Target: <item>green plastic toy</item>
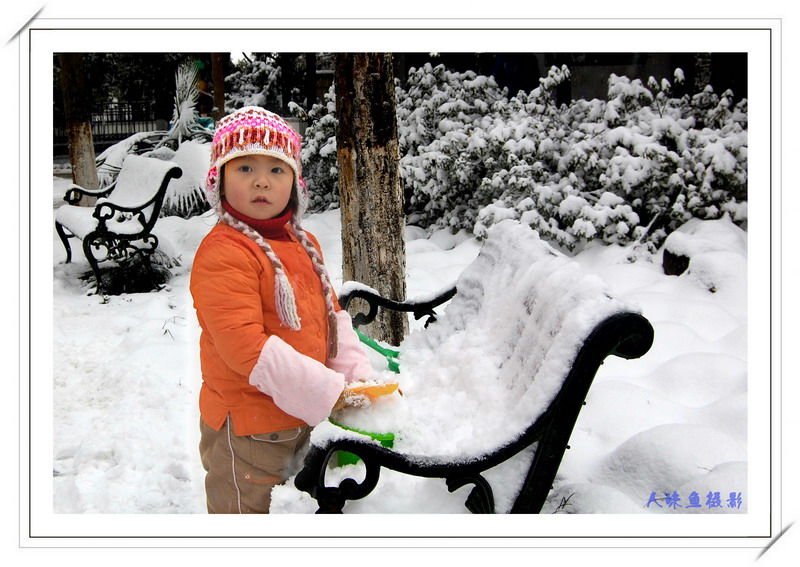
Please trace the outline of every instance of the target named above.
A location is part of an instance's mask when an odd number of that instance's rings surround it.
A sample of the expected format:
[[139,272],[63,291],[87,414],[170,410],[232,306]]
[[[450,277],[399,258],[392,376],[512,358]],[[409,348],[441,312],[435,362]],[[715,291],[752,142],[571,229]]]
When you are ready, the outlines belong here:
[[400,353],[398,351],[384,347],[379,344],[373,339],[369,337],[357,329],[354,329],[358,336],[361,342],[365,344],[386,358],[389,370],[398,373],[400,372],[399,367],[399,362],[396,360]]
[[[354,328],[361,342],[377,352],[386,358],[389,370],[396,373],[400,373],[399,366],[399,362],[396,360],[399,355],[399,351],[387,348],[382,346],[359,330]],[[380,442],[383,447],[392,448],[395,437],[393,433],[375,433],[363,431],[342,425],[329,418],[329,421],[333,424],[344,429],[365,435]],[[354,454],[344,451],[337,451],[338,466],[351,465],[360,462],[360,458]]]
[[[330,422],[338,427],[361,434],[365,435],[375,440],[379,441],[382,446],[388,448],[392,448],[395,437],[393,433],[372,433],[345,426],[329,418]],[[351,465],[360,462],[360,458],[354,454],[344,451],[337,451],[338,466]]]

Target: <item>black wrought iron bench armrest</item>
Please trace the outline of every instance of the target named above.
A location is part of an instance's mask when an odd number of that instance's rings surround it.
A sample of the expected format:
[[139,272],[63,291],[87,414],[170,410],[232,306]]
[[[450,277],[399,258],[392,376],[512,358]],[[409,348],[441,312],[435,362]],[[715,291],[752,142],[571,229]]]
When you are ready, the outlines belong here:
[[[106,226],[105,222],[112,219],[119,213],[134,215],[138,218],[144,229],[148,224],[146,217],[145,210],[155,204],[159,204],[163,201],[166,189],[170,180],[182,177],[182,172],[179,168],[175,167],[167,172],[157,190],[153,191],[149,198],[145,201],[134,205],[122,205],[109,199],[103,198],[97,200],[93,216],[99,221],[104,230]],[[153,225],[156,218],[152,218],[149,224]]]
[[101,221],[111,219],[118,213],[140,213],[155,202],[159,195],[154,195],[152,198],[143,204],[134,206],[125,206],[106,200],[98,200],[95,206],[94,217]]
[[380,308],[384,308],[401,312],[412,313],[417,320],[423,317],[428,317],[425,323],[426,327],[436,320],[436,314],[434,310],[454,297],[458,291],[454,285],[429,298],[403,301],[399,302],[384,297],[373,290],[362,288],[352,288],[345,291],[339,296],[339,305],[346,310],[354,298],[359,298],[367,302],[369,309],[367,313],[357,312],[353,317],[353,326],[357,327],[371,323],[377,315]]
[[84,196],[95,197],[104,197],[111,193],[115,186],[115,183],[103,188],[95,190],[85,188],[75,184],[71,185],[67,190],[64,196],[64,201],[72,205],[77,205]]

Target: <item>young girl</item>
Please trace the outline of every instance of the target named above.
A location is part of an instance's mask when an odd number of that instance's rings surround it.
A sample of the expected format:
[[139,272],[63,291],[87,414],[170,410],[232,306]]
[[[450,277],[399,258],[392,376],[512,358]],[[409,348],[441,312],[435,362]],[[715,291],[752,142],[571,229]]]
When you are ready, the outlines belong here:
[[344,385],[371,377],[372,369],[355,333],[349,315],[339,307],[316,238],[303,230],[299,222],[308,200],[301,174],[300,137],[281,117],[257,107],[245,107],[220,120],[212,142],[211,163],[206,182],[209,202],[215,207],[220,221],[201,242],[193,263],[190,287],[201,328],[200,353],[203,384],[200,393],[201,432],[200,455],[207,473],[205,482],[208,513],[268,513],[272,488],[293,474],[308,440],[311,427],[324,420],[336,408],[360,402]]

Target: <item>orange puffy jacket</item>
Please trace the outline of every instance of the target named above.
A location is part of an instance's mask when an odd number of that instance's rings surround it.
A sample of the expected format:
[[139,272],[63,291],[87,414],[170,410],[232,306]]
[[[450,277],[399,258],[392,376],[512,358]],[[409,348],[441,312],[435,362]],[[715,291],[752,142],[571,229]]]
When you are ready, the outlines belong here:
[[[281,325],[275,306],[274,269],[265,254],[253,240],[232,227],[219,223],[206,236],[197,251],[192,268],[190,287],[202,332],[200,339],[200,354],[203,383],[200,394],[200,412],[204,422],[218,431],[230,413],[235,435],[249,435],[277,431],[307,425],[302,419],[290,415],[278,407],[272,397],[263,393],[248,381],[262,354],[266,341],[275,335],[296,351],[324,365],[327,361],[328,323],[321,283],[305,250],[290,230],[290,240],[268,240],[281,261],[295,293],[296,304],[302,327],[298,332]],[[325,395],[335,400],[342,388],[342,384],[328,387]],[[286,367],[286,379],[292,379],[293,367]],[[317,240],[309,234],[316,248],[320,250]],[[336,312],[341,310],[335,298]]]

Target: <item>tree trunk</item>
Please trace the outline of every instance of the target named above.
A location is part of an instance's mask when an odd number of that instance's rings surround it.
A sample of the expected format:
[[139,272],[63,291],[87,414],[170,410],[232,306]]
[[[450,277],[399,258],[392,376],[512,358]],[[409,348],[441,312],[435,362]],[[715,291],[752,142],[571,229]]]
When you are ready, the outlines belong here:
[[305,82],[306,104],[306,110],[310,111],[313,106],[316,102],[317,96],[316,57],[316,53],[305,53],[306,69]]
[[[83,56],[79,53],[64,53],[60,56],[62,90],[64,98],[64,108],[73,183],[88,189],[97,189],[99,185],[96,167],[91,126],[91,93],[87,85]],[[89,205],[95,198],[85,198],[80,204]]]
[[224,81],[226,73],[226,63],[230,56],[229,53],[212,53],[212,74],[213,92],[214,108],[212,111],[212,116],[215,122],[218,122],[221,118],[225,116],[225,94]]
[[[405,299],[405,264],[403,194],[400,179],[395,94],[391,54],[336,54],[336,112],[339,123],[337,137],[344,279],[363,283],[377,290],[385,297],[400,301]],[[391,312],[382,315],[363,330],[375,339],[398,346],[408,331],[407,314]]]
[[298,53],[280,53],[277,58],[281,71],[281,109],[280,114],[286,117],[290,116],[289,104],[292,100],[292,89],[295,84],[295,63]]

